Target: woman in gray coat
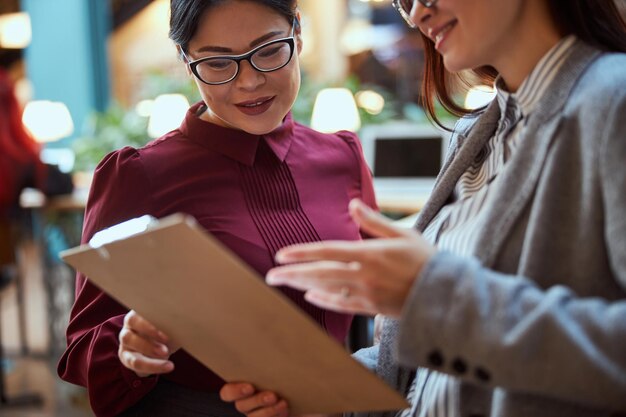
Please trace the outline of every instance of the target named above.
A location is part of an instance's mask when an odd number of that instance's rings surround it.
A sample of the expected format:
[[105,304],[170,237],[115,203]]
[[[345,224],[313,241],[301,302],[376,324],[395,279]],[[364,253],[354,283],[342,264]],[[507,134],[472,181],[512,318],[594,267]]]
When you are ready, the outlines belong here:
[[[612,0],[418,0],[393,1],[408,24],[421,30],[426,44],[425,106],[434,118],[434,99],[463,117],[455,128],[448,156],[431,197],[412,231],[400,230],[356,200],[351,203],[351,213],[364,231],[379,238],[361,242],[327,242],[286,248],[277,254],[277,261],[288,265],[271,270],[266,280],[273,285],[289,285],[306,291],[308,300],[324,308],[385,316],[381,344],[356,354],[390,384],[408,395],[411,408],[383,414],[387,416],[605,416],[626,414],[626,53],[626,26]],[[466,69],[477,78],[496,86],[497,98],[485,108],[474,112],[460,108],[452,99],[451,87]],[[248,384],[228,384],[222,391],[222,398],[236,401],[237,408],[251,416],[287,415],[289,406],[272,393],[242,394]]]

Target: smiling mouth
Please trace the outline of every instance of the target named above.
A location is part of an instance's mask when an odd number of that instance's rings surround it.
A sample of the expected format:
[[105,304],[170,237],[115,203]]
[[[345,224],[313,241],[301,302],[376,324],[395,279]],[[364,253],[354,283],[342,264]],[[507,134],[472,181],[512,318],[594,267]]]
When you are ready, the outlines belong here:
[[453,20],[438,30],[435,34],[431,33],[431,38],[435,43],[436,48],[439,46],[451,29],[455,27],[457,22],[456,20]]
[[258,116],[263,114],[271,108],[277,96],[271,96],[269,97],[263,97],[248,101],[237,103],[236,106],[240,112],[248,116]]
[[246,108],[254,108],[262,105],[273,99],[273,97],[266,97],[253,101],[236,104],[238,106]]

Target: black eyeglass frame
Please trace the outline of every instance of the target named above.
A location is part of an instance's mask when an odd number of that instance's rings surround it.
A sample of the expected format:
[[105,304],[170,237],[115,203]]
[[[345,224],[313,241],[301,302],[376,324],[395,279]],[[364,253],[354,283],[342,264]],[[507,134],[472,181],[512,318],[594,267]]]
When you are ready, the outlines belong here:
[[[273,72],[283,68],[289,64],[293,57],[295,46],[295,28],[297,24],[297,19],[294,19],[291,36],[273,40],[258,46],[246,53],[238,55],[225,55],[206,57],[191,61],[182,49],[181,50],[182,54],[194,75],[202,82],[208,85],[221,85],[232,81],[236,78],[240,71],[240,65],[241,61],[247,61],[256,70],[263,73]],[[270,69],[264,69],[257,67],[251,59],[252,56],[261,49],[274,44],[283,42],[289,44],[290,50],[289,59],[282,65],[278,67]],[[237,68],[233,76],[227,80],[219,82],[210,82],[203,80],[197,69],[198,65],[211,60],[222,60],[227,59],[234,61],[237,66]]]
[[[412,28],[416,28],[416,26],[411,19],[410,15],[410,11],[405,10],[401,3],[402,3],[402,0],[392,0],[392,5],[399,13],[408,25]],[[420,3],[425,7],[428,8],[435,6],[438,0],[416,0]],[[412,0],[414,5],[415,0]]]

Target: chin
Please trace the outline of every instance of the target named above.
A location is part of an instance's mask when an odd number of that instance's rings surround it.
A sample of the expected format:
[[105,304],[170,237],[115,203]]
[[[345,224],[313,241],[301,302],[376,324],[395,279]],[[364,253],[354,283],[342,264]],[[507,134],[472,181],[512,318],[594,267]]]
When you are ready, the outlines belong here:
[[248,133],[256,135],[264,135],[270,133],[276,129],[282,124],[282,120],[277,123],[264,123],[254,122],[242,124],[242,129]]
[[447,54],[443,55],[443,60],[445,68],[451,73],[455,73],[480,67],[484,65],[483,60],[479,59],[472,59],[467,53],[463,54],[454,53],[453,51],[449,51]]
[[444,55],[443,59],[444,65],[447,71],[454,73],[462,71],[471,67],[465,65],[457,59],[454,57],[448,55],[446,56]]

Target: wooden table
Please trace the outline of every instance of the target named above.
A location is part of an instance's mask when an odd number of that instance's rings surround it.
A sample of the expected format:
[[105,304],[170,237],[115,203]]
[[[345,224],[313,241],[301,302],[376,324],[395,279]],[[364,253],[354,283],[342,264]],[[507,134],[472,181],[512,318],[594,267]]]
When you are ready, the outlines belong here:
[[84,212],[88,195],[88,189],[84,188],[78,188],[71,194],[52,197],[47,197],[38,190],[27,188],[22,193],[20,197],[20,207],[24,209],[34,210],[33,209],[49,211],[72,212]]

